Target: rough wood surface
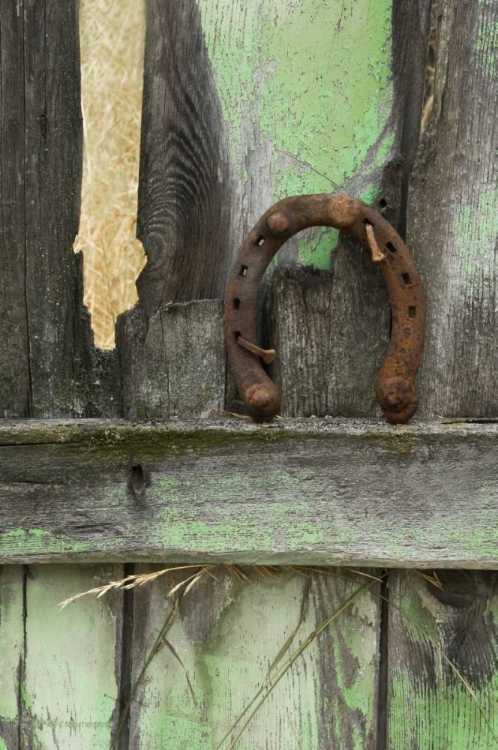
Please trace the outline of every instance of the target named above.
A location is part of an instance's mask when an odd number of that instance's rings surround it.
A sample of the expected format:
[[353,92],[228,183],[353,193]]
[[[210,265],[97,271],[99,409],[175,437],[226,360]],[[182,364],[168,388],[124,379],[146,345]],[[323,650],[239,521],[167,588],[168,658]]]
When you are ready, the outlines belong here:
[[398,428],[380,422],[284,420],[265,427],[238,421],[174,421],[160,425],[135,425],[126,422],[6,423],[0,427],[0,554],[3,561],[56,560],[211,560],[274,564],[280,563],[496,567],[498,563],[497,529],[498,475],[498,425],[421,424]]
[[118,338],[123,388],[123,414],[130,418],[145,418],[196,417],[213,410],[222,410],[225,402],[226,356],[223,329],[223,313],[221,300],[202,300],[183,304],[172,304],[156,312],[147,324],[139,302],[137,308],[121,317]]
[[60,3],[53,0],[25,0],[16,4],[3,4],[1,11],[1,106],[0,127],[2,137],[1,172],[0,259],[3,280],[0,293],[2,356],[0,362],[0,415],[52,417],[72,416],[117,415],[118,400],[114,394],[114,357],[94,351],[88,315],[82,305],[82,260],[73,253],[73,244],[78,228],[81,184],[82,128],[80,103],[79,48],[76,0]]
[[23,88],[23,20],[15,3],[3,3],[0,7],[1,40],[0,45],[0,95],[1,99],[0,118],[1,139],[0,148],[1,211],[0,216],[0,262],[2,281],[0,285],[0,340],[2,344],[2,355],[0,359],[0,417],[28,417],[30,406],[30,386],[28,330],[25,283],[26,249],[24,239],[25,234],[24,187],[19,177],[24,172],[24,140],[25,118]]
[[[271,580],[247,570],[251,582],[242,582],[227,570],[215,569],[215,580],[208,576],[182,600],[178,617],[167,638],[184,665],[184,669],[168,648],[163,648],[151,664],[132,709],[130,749],[169,747],[201,750],[214,749],[262,684],[271,665],[293,631],[298,628],[287,655],[300,645],[310,633],[341,606],[366,580],[349,573],[350,582],[335,575],[312,575],[311,579],[287,573]],[[303,654],[281,681],[256,714],[237,746],[252,750],[279,748],[293,750],[340,747],[347,750],[375,748],[379,615],[378,584],[364,593]],[[135,593],[134,677],[138,677],[147,655],[169,612],[168,593],[174,584],[186,578],[190,571],[183,571],[170,578],[165,577]],[[188,674],[195,698],[195,704],[184,671]]]
[[[278,352],[272,372],[282,394],[281,415],[286,416],[367,416],[380,414],[375,392],[375,381],[387,349],[390,312],[387,290],[378,288],[377,280],[371,285],[371,259],[350,241],[347,248],[343,245],[336,259],[334,273],[293,268],[278,269],[273,275],[271,295],[272,327],[271,346]],[[351,287],[351,270],[355,265],[355,280]]]
[[428,325],[425,354],[420,379],[422,416],[460,416],[489,417],[498,415],[497,383],[498,361],[497,277],[498,271],[498,161],[496,153],[496,104],[498,96],[498,72],[497,35],[498,2],[494,0],[452,2],[441,0],[439,7],[441,19],[433,114],[411,185],[408,236],[419,264],[428,299]]
[[390,576],[389,595],[390,604],[388,648],[389,678],[389,713],[387,746],[389,750],[434,749],[450,748],[454,750],[490,750],[496,746],[498,734],[498,709],[497,705],[498,679],[496,668],[498,608],[498,575],[494,572],[439,571],[438,576],[443,586],[442,591],[413,572],[396,573]]
[[23,673],[25,644],[24,629],[24,572],[22,566],[1,566],[0,571],[0,651],[2,667],[0,673],[0,750],[20,750],[20,722],[22,706],[22,694],[20,690],[20,682]]
[[147,264],[138,281],[139,295],[149,317],[170,302],[219,297],[224,287],[230,246],[229,224],[231,189],[227,163],[221,138],[222,130],[220,104],[214,92],[213,74],[207,53],[198,6],[195,0],[178,3],[165,3],[160,0],[148,0],[146,7],[147,20],[138,225],[138,233],[147,254]]
[[70,596],[122,576],[122,567],[113,565],[65,567],[61,566],[3,567],[0,574],[0,641],[2,665],[2,677],[0,681],[0,747],[4,750],[42,750],[62,747],[74,750],[108,750],[113,730],[116,725],[116,707],[120,677],[122,620],[119,595],[100,601],[88,598],[59,612],[59,603]]
[[[497,386],[498,357],[497,296],[498,223],[497,214],[496,104],[498,95],[497,40],[498,3],[494,0],[439,1],[438,5],[440,33],[432,117],[411,183],[408,211],[408,239],[420,268],[428,303],[428,324],[425,355],[419,379],[421,416],[495,417],[498,413]],[[497,682],[496,660],[497,582],[495,573],[442,573],[443,591],[414,575],[393,578],[389,623],[387,668],[389,673],[388,746],[392,750],[450,747],[459,750],[487,750],[498,745]],[[456,675],[444,657],[452,661],[463,677]],[[498,547],[495,529],[492,543]],[[447,474],[451,483],[451,465]]]

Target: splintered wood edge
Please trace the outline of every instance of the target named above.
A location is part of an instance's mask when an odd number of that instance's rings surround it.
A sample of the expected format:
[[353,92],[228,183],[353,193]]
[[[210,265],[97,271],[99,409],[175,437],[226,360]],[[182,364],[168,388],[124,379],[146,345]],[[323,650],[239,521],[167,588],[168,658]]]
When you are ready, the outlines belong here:
[[396,427],[376,420],[300,419],[278,420],[266,426],[247,421],[217,417],[187,421],[173,420],[154,424],[111,420],[3,421],[0,425],[0,563],[74,561],[229,562],[247,564],[351,565],[357,566],[498,568],[498,423],[465,421],[421,422]]

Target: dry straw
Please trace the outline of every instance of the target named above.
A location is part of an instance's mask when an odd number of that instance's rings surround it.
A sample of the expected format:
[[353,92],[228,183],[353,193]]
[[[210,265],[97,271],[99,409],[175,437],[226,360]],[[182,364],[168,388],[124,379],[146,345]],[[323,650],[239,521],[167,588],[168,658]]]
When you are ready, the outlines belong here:
[[[132,688],[130,698],[123,710],[109,750],[116,750],[122,729],[128,718],[131,705],[136,699],[138,689],[146,677],[148,668],[156,655],[165,646],[182,667],[194,704],[196,704],[195,692],[187,671],[176,649],[167,636],[176,618],[180,600],[194,589],[199,581],[207,575],[216,579],[216,568],[223,567],[238,580],[249,585],[252,581],[251,574],[257,574],[269,578],[277,579],[284,573],[294,573],[310,579],[302,605],[298,623],[277,654],[259,688],[218,744],[216,750],[235,750],[241,737],[258,711],[280,681],[304,651],[343,613],[363,594],[383,580],[387,580],[391,573],[385,572],[378,577],[361,570],[345,570],[341,572],[332,568],[315,568],[300,566],[250,566],[243,569],[235,565],[192,565],[173,566],[149,573],[132,575],[75,595],[61,603],[61,608],[90,593],[100,598],[110,591],[133,589],[152,582],[163,575],[185,571],[185,576],[171,588],[167,595],[171,602],[170,610]],[[321,623],[316,627],[295,647],[294,642],[298,632],[305,619],[308,605],[307,600],[312,574],[335,576],[357,584],[355,591],[347,598]],[[463,685],[483,718],[493,742],[498,744],[498,739],[493,730],[489,718],[469,680],[446,655],[438,642],[400,607],[390,600],[388,605],[399,611],[410,623],[431,645]],[[443,589],[443,584],[435,571],[431,573],[416,571],[427,583],[439,589]],[[381,592],[380,599],[389,600]]]
[[117,315],[135,304],[137,298],[135,281],[144,263],[144,254],[141,244],[135,239],[139,157],[144,35],[144,5],[138,0],[80,0],[80,28],[82,75],[82,100],[84,131],[84,156],[82,206],[79,235],[74,250],[84,252],[84,300],[91,313],[96,345],[111,349],[114,345],[114,326]]

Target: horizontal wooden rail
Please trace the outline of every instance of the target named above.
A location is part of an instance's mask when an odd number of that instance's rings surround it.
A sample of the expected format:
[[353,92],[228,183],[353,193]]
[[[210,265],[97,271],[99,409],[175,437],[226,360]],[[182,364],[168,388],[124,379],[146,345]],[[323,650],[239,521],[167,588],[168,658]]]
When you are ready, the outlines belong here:
[[5,421],[0,424],[0,562],[69,561],[225,561],[256,564],[363,565],[498,568],[498,423],[420,423],[397,428],[378,421],[316,419],[282,420],[263,426],[239,420],[214,419],[151,424],[101,420],[65,421]]

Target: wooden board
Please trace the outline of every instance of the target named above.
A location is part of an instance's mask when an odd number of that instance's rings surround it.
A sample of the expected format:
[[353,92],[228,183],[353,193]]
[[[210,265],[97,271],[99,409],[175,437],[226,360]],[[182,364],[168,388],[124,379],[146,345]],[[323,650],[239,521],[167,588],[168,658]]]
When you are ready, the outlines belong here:
[[277,563],[496,567],[498,563],[497,527],[498,477],[498,424],[419,424],[398,428],[376,421],[286,420],[263,426],[236,420],[205,420],[181,423],[177,420],[157,425],[99,421],[77,422],[4,422],[0,427],[0,553],[3,561],[64,560],[220,560],[262,564]]
[[220,300],[202,300],[187,303],[171,304],[161,309],[147,322],[144,311],[140,303],[129,313],[120,317],[118,327],[117,338],[122,386],[122,407],[124,415],[129,418],[150,418],[192,417],[223,409],[225,401],[226,377],[226,350],[223,332],[223,307]]
[[22,566],[2,566],[0,570],[0,651],[2,668],[0,674],[0,750],[20,750],[20,724],[22,705],[22,694],[20,688],[20,682],[24,664],[25,639],[24,634],[24,571]]
[[440,0],[440,41],[432,118],[411,184],[408,235],[419,265],[428,300],[428,324],[426,348],[420,376],[421,414],[427,417],[439,416],[498,417],[498,325],[497,286],[498,262],[498,161],[496,155],[496,103],[498,95],[497,17],[498,7],[496,0],[456,2]]
[[[411,183],[408,211],[408,238],[420,268],[428,299],[427,343],[420,376],[420,414],[427,418],[467,416],[479,419],[497,416],[498,330],[496,316],[497,261],[498,257],[496,128],[498,3],[494,0],[438,1],[439,44],[432,115]],[[496,638],[497,603],[495,574],[478,572],[440,573],[443,591],[414,575],[392,577],[387,656],[389,679],[387,748],[403,750],[450,747],[455,750],[487,750],[498,745]],[[467,682],[466,686],[446,660],[450,659]]]
[[24,0],[18,4],[3,4],[0,15],[2,29],[1,52],[1,100],[0,129],[2,137],[1,169],[2,211],[0,218],[0,261],[3,277],[0,294],[2,355],[0,363],[0,415],[52,417],[108,415],[117,416],[118,410],[116,356],[94,350],[89,317],[82,303],[82,257],[74,255],[73,244],[78,229],[80,201],[82,149],[82,122],[80,102],[79,49],[76,0],[60,3],[55,0]]
[[115,595],[104,600],[86,599],[61,611],[58,606],[64,599],[99,584],[122,576],[122,567],[114,565],[69,567],[55,566],[11,567],[2,569],[0,576],[0,649],[2,665],[2,677],[0,681],[0,747],[4,750],[40,750],[63,747],[79,750],[108,750],[112,733],[116,726],[118,693],[121,679],[121,597]]
[[[286,572],[277,579],[268,579],[247,570],[252,582],[244,584],[229,572],[216,568],[216,581],[208,576],[181,602],[179,615],[166,637],[182,661],[184,669],[166,646],[154,659],[140,687],[132,709],[130,750],[157,747],[173,747],[177,750],[215,748],[263,683],[270,666],[296,627],[295,637],[285,658],[303,643],[306,637],[365,583],[365,579],[349,573],[349,581],[333,575],[312,575],[310,579]],[[375,748],[379,617],[378,583],[374,588],[362,594],[303,654],[286,674],[258,711],[237,745],[245,750],[272,748],[314,750],[319,747]],[[135,592],[134,671],[138,678],[148,652],[166,618],[170,606],[167,595],[173,585],[190,573],[184,570],[173,578],[163,578]],[[189,677],[195,699],[189,691],[185,671]],[[306,614],[299,627],[303,605]]]
[[438,575],[443,587],[441,591],[415,572],[396,573],[390,577],[389,588],[390,609],[388,638],[389,696],[388,749],[393,750],[410,750],[415,747],[421,750],[449,748],[453,750],[490,750],[496,746],[498,734],[498,678],[496,666],[498,607],[498,578],[496,573],[486,572],[440,571]]

